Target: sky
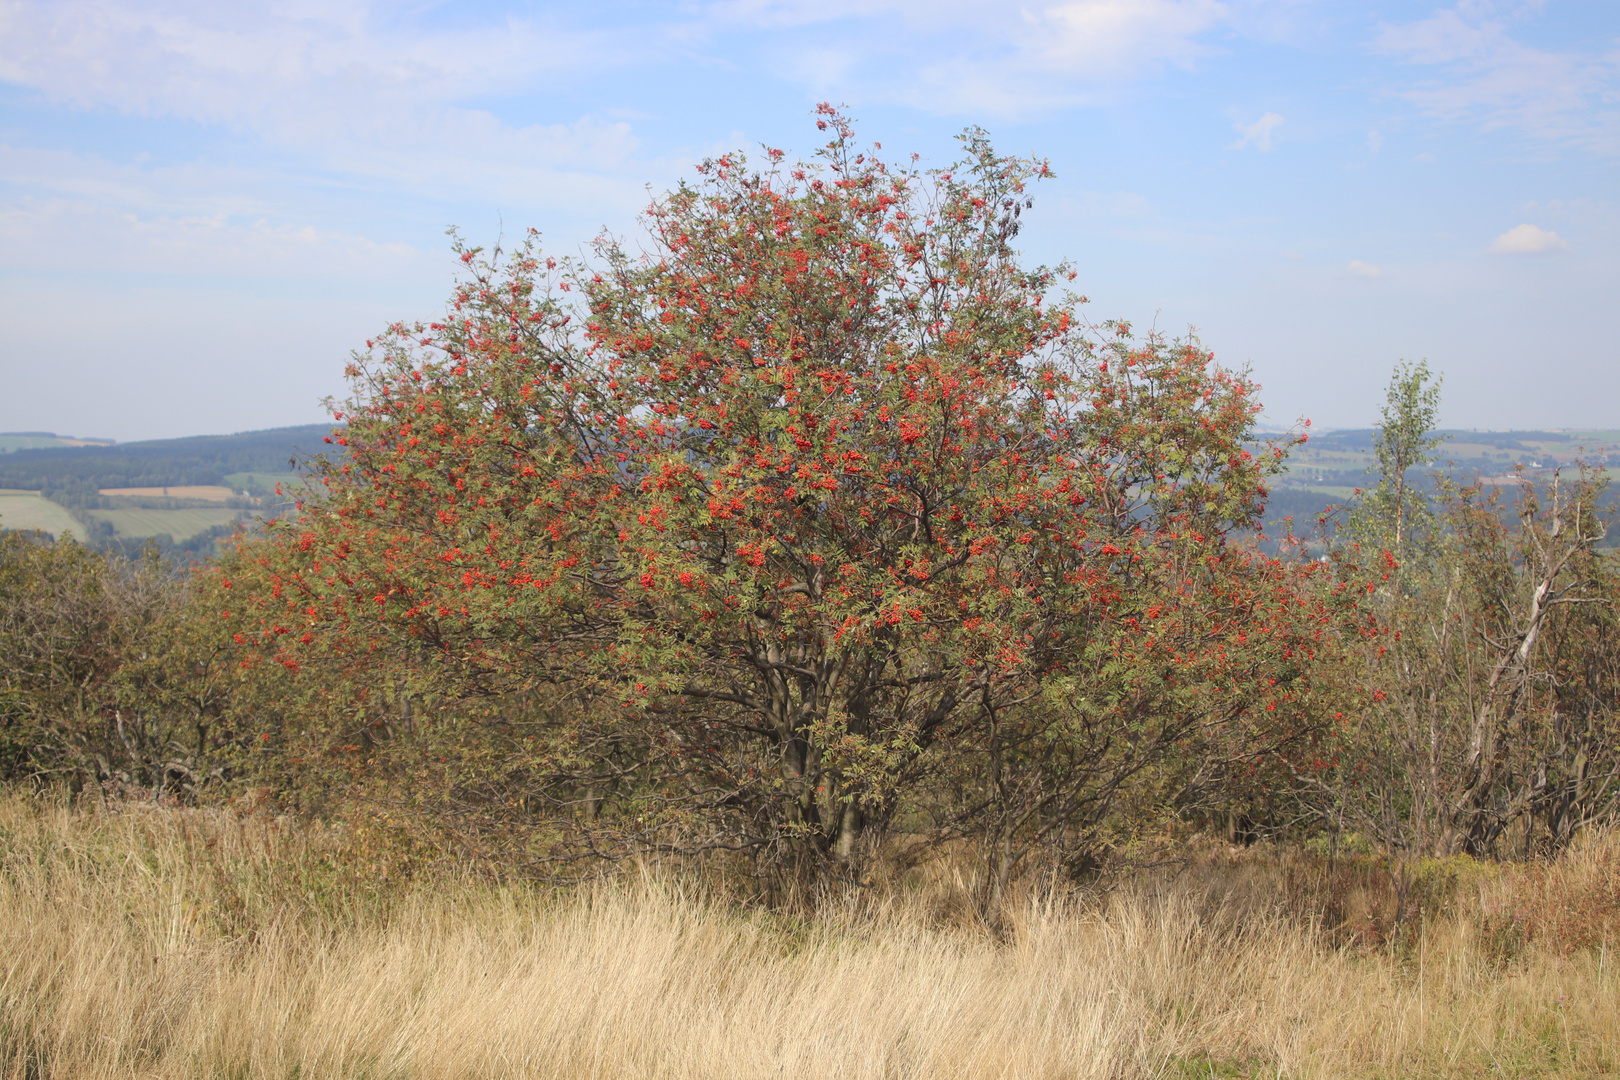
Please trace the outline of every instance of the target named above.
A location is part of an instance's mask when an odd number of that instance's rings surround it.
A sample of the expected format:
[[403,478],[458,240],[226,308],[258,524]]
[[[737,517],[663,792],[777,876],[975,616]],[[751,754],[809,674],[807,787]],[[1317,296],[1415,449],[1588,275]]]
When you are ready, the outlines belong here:
[[0,0],[0,428],[130,440],[321,422],[350,352],[390,322],[439,314],[456,277],[446,229],[484,246],[534,226],[551,252],[579,254],[603,228],[633,240],[649,196],[682,180],[703,157],[770,144],[807,157],[821,141],[811,114],[820,100],[847,106],[861,139],[944,166],[965,126],[983,126],[1001,151],[1046,157],[1058,177],[1039,186],[1019,240],[1030,261],[1072,260],[1091,317],[1196,334],[1224,365],[1252,371],[1272,426],[1370,427],[1396,361],[1425,359],[1445,377],[1440,423],[1457,428],[1620,428],[1620,4],[1610,0],[1464,0],[1455,4],[1297,0],[746,0],[566,3],[161,0]]

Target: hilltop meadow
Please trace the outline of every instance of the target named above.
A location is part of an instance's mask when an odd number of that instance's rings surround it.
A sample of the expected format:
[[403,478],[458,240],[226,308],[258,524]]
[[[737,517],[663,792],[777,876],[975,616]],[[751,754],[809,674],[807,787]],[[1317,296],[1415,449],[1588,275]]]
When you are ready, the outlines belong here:
[[1612,1076],[1620,1066],[1620,612],[1620,568],[1610,552],[1609,433],[1439,433],[1440,379],[1424,362],[1396,364],[1378,426],[1364,433],[1263,432],[1259,388],[1199,342],[1087,319],[1068,265],[1026,267],[1013,245],[1046,162],[1002,156],[973,128],[950,169],[884,161],[825,105],[826,147],[810,162],[722,155],[650,207],[639,247],[601,239],[586,259],[549,256],[532,233],[505,250],[454,243],[463,269],[441,318],[389,327],[354,355],[332,426],[142,445],[30,447],[0,453],[0,524],[0,564],[0,1074],[33,1077],[1339,1077]]

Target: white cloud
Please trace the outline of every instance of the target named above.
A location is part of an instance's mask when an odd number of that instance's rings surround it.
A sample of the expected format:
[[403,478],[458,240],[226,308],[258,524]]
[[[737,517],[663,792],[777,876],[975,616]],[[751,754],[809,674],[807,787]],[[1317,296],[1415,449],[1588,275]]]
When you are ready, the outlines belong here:
[[140,214],[84,200],[22,198],[0,203],[0,268],[37,273],[82,273],[84,251],[96,251],[96,273],[121,274],[207,275],[211,278],[283,278],[305,281],[413,283],[448,275],[449,260],[435,252],[433,257],[405,243],[380,243],[355,234],[261,219],[243,221],[223,214]]
[[[440,228],[460,224],[479,243],[492,239],[499,207],[510,230],[542,226],[551,242],[569,244],[589,238],[606,221],[627,224],[646,198],[643,177],[673,174],[673,162],[629,158],[635,142],[620,125],[588,124],[520,129],[503,128],[481,113],[456,122],[453,112],[421,118],[417,138],[395,145],[334,147],[327,152],[322,175],[259,157],[232,165],[202,160],[160,164],[106,160],[94,154],[0,144],[0,208],[0,265],[21,269],[83,258],[72,252],[95,251],[98,263],[168,273],[200,272],[275,276],[313,248],[298,237],[321,236],[319,251],[298,274],[331,275],[352,271],[374,278],[401,264],[404,236],[413,250],[444,251]],[[430,138],[442,151],[419,156],[411,150]],[[361,251],[376,252],[377,265],[355,265]],[[588,168],[592,155],[615,166]]]
[[1534,225],[1526,223],[1517,226],[1499,235],[1490,246],[1490,252],[1502,254],[1544,254],[1569,251],[1569,244],[1555,232],[1542,229]]
[[932,34],[968,29],[980,43],[1016,47],[1026,58],[1043,56],[1059,66],[1079,65],[1082,77],[1109,78],[1137,73],[1142,62],[1186,59],[1202,51],[1192,39],[1231,17],[1230,5],[1219,0],[1073,0],[1035,5],[1015,0],[730,0],[705,6],[705,15],[721,24],[736,23],[768,29],[794,29],[833,22],[898,18],[910,31]]
[[1430,115],[1443,120],[1474,120],[1488,129],[1512,128],[1533,139],[1570,144],[1604,154],[1620,154],[1620,117],[1611,106],[1620,94],[1620,52],[1590,53],[1548,50],[1525,45],[1513,36],[1511,22],[1538,15],[1541,4],[1497,5],[1484,0],[1466,0],[1421,20],[1397,25],[1383,24],[1373,43],[1374,50],[1438,70],[1436,76],[1398,93]]
[[[1298,0],[749,0],[681,6],[666,15],[592,31],[548,16],[462,16],[456,6],[403,6],[376,0],[297,1],[265,6],[183,0],[0,0],[0,79],[75,106],[227,125],[306,152],[316,145],[352,158],[372,150],[384,166],[393,147],[428,161],[430,131],[472,115],[483,100],[541,91],[551,82],[586,79],[685,56],[700,64],[732,64],[735,58],[713,47],[730,33],[764,31],[744,48],[757,53],[763,43],[774,73],[810,85],[818,95],[902,100],[928,111],[1020,116],[1097,99],[1107,90],[1171,67],[1188,68],[1213,51],[1211,37],[1236,25],[1266,28]],[[507,123],[480,125],[495,144],[508,141]],[[613,169],[613,154],[570,168]],[[498,161],[501,147],[491,144],[480,160]]]
[[649,172],[646,162],[632,162],[640,145],[629,124],[582,117],[567,123],[512,123],[478,106],[490,98],[502,99],[620,62],[637,30],[611,37],[515,18],[449,27],[408,22],[383,5],[356,0],[264,6],[179,0],[138,3],[131,0],[0,0],[0,79],[77,109],[108,109],[135,116],[179,119],[256,135],[269,147],[289,149],[322,168],[506,204],[546,191],[555,203],[569,198],[634,207]]
[[1242,136],[1227,149],[1239,149],[1252,145],[1262,152],[1269,152],[1273,145],[1272,133],[1285,122],[1285,118],[1275,112],[1267,112],[1257,121],[1248,125],[1234,124],[1234,129]]
[[1354,276],[1369,278],[1377,278],[1382,276],[1382,271],[1378,267],[1359,260],[1353,260],[1348,263],[1346,269],[1348,273]]
[[135,4],[125,0],[15,0],[0,10],[0,79],[40,90],[56,99],[83,106],[103,106],[138,115],[163,115],[261,128],[341,126],[363,121],[363,114],[426,102],[443,102],[534,85],[547,76],[586,68],[603,58],[600,38],[520,20],[428,32],[390,19],[388,11],[370,3],[259,6],[174,0]]
[[1381,152],[1384,142],[1384,137],[1376,128],[1369,131],[1367,138],[1367,146],[1370,154],[1376,155]]
[[0,143],[0,176],[6,184],[42,199],[64,198],[153,215],[256,217],[276,214],[286,193],[272,189],[255,170],[239,166],[193,162],[161,165],[109,161],[92,154]]
[[[1032,4],[1009,0],[734,0],[701,8],[717,29],[734,26],[794,33],[783,41],[788,57],[783,66],[821,91],[836,94],[856,89],[866,96],[901,100],[928,111],[1016,116],[1096,100],[1103,90],[1153,74],[1167,66],[1187,68],[1212,51],[1204,38],[1230,23],[1234,5],[1216,0],[1082,0]],[[833,41],[813,36],[818,26],[841,31]]]
[[1092,82],[1118,81],[1138,74],[1145,68],[1164,63],[1186,67],[1208,50],[1197,38],[1227,17],[1227,6],[1214,0],[1081,0],[1022,13],[1027,32],[1020,44],[1020,53],[1050,69]]

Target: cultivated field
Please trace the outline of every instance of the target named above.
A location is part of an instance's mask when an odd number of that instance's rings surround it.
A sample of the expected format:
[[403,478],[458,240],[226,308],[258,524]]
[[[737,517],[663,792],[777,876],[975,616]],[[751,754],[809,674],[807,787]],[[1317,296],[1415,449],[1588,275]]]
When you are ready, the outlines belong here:
[[238,490],[219,485],[188,485],[186,486],[159,487],[105,488],[100,490],[100,494],[111,497],[168,497],[181,499],[200,500],[223,502],[239,494]]
[[567,894],[480,882],[450,866],[401,884],[360,827],[299,827],[283,819],[129,805],[78,813],[62,801],[0,793],[0,1075],[37,1078],[518,1078],[675,1080],[1156,1077],[1612,1077],[1620,1067],[1620,981],[1611,944],[1542,938],[1531,915],[1541,904],[1585,911],[1589,930],[1620,905],[1620,838],[1594,841],[1552,868],[1466,868],[1451,905],[1391,945],[1342,926],[1327,926],[1311,906],[1330,882],[1323,865],[1282,853],[1216,854],[1060,902],[1026,897],[999,938],[964,914],[961,865],[892,890],[851,890],[808,918],[746,908],[652,875]]
[[129,509],[101,509],[89,511],[96,519],[111,523],[119,536],[134,538],[150,537],[166,533],[177,541],[182,541],[218,525],[228,524],[237,519],[239,512],[228,508],[197,508],[170,510]]
[[0,529],[30,530],[39,529],[58,537],[69,530],[82,537],[85,530],[66,509],[42,497],[39,492],[8,489],[0,489]]

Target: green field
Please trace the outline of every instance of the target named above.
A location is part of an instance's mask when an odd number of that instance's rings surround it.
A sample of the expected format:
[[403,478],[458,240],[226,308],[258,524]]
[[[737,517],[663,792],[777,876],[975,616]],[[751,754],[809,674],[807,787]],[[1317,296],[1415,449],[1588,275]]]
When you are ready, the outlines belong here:
[[61,448],[72,447],[83,440],[68,441],[59,437],[42,435],[30,435],[14,433],[2,433],[0,437],[0,452],[9,452],[18,450],[33,449]]
[[213,527],[234,522],[240,512],[227,508],[200,508],[171,510],[127,509],[102,509],[89,511],[96,519],[110,523],[120,537],[137,538],[150,537],[167,533],[175,542],[180,542]]
[[81,536],[85,531],[65,508],[45,499],[37,492],[0,489],[0,529],[43,530],[57,537],[70,530]]
[[223,483],[238,492],[245,490],[258,494],[272,494],[279,483],[285,492],[290,489],[301,479],[294,473],[285,473],[236,472],[223,476]]

